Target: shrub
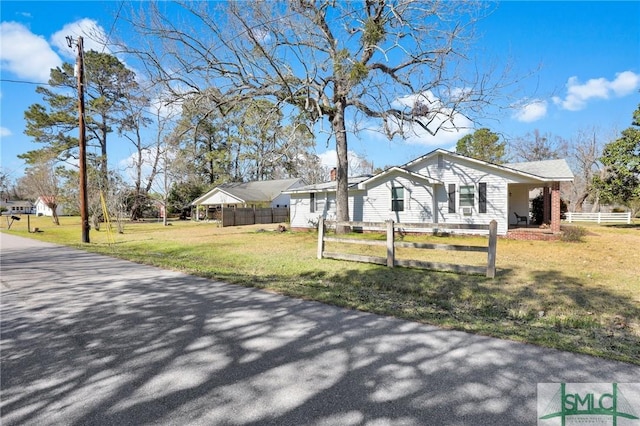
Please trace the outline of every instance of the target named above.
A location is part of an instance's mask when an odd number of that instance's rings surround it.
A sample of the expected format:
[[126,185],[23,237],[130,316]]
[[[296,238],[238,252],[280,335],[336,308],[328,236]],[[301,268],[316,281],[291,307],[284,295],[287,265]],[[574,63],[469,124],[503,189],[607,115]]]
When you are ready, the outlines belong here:
[[571,226],[563,229],[561,240],[567,242],[582,242],[584,237],[587,233],[586,228],[578,226]]
[[[543,215],[544,217],[543,209],[544,205],[543,194],[541,194],[536,197],[532,199],[532,208],[531,212],[532,216],[532,223],[541,224],[543,223]],[[565,219],[566,217],[565,213],[568,211],[568,206],[564,199],[560,200],[561,219]]]

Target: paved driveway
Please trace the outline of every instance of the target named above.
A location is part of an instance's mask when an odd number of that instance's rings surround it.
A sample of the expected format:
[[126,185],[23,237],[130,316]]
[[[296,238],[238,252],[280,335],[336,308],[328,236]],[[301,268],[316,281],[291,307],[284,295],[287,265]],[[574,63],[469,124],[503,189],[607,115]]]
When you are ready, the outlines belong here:
[[640,367],[423,325],[279,296],[258,290],[239,287],[1,233],[2,303],[1,322],[1,412],[3,425],[357,425],[511,425],[536,424],[536,391],[538,382],[640,382]]

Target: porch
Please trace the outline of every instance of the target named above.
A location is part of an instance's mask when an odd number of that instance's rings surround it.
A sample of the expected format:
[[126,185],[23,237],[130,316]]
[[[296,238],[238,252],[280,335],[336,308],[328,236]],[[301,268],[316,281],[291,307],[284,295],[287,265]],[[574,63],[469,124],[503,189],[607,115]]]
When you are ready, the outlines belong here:
[[[523,232],[530,234],[542,234],[544,235],[560,233],[561,213],[560,182],[554,181],[543,185],[535,184],[509,184],[508,187],[508,232],[519,234]],[[542,216],[542,224],[532,224],[532,205],[531,200],[536,197],[535,191],[540,191],[543,197]],[[527,239],[539,239],[537,238],[524,238]]]
[[561,229],[555,232],[547,225],[530,225],[526,226],[522,225],[509,225],[507,233],[503,238],[515,240],[544,241],[559,240],[562,234]]

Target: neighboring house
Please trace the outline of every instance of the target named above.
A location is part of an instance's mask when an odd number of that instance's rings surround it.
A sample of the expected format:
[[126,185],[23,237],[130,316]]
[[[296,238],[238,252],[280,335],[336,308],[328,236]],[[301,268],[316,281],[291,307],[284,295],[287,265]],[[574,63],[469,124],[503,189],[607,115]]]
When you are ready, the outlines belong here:
[[[304,185],[304,181],[299,178],[259,181],[240,183],[226,183],[214,188],[191,203],[198,210],[204,209],[206,213],[206,217],[215,217],[215,212],[224,208],[245,207],[269,207],[273,208],[286,207],[290,207],[290,195],[284,192]],[[201,216],[197,213],[196,218]]]
[[[350,221],[381,222],[390,219],[400,223],[488,224],[495,219],[498,224],[498,234],[505,235],[510,225],[518,225],[516,215],[529,217],[529,190],[542,187],[545,194],[545,218],[551,225],[551,231],[556,232],[560,231],[560,182],[571,182],[574,176],[565,160],[555,160],[497,165],[444,150],[438,149],[399,167],[393,167],[373,176],[363,176],[349,179],[349,207]],[[305,186],[287,191],[291,198],[291,228],[308,228],[316,226],[319,216],[329,219],[335,219],[336,207],[335,199],[336,182]]]
[[3,209],[3,214],[9,215],[10,214],[34,214],[35,212],[33,204],[29,201],[19,200],[13,200],[3,199],[0,203],[0,205]]
[[[35,209],[35,213],[39,216],[44,216],[53,217],[53,210],[46,204],[50,204],[51,198],[50,196],[39,196],[34,205]],[[56,215],[59,216],[63,215],[63,211],[64,209],[63,205],[59,204],[56,208]]]

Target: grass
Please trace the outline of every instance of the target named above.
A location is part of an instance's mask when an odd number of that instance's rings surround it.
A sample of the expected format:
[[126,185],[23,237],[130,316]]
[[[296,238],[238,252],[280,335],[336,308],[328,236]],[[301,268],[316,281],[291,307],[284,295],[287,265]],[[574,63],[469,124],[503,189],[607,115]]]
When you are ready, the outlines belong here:
[[[256,287],[296,297],[487,335],[611,359],[640,364],[640,225],[612,226],[585,225],[580,241],[527,241],[499,240],[497,258],[498,276],[493,280],[482,277],[374,265],[316,258],[317,236],[315,232],[275,232],[277,225],[218,228],[215,224],[175,221],[167,228],[156,222],[126,224],[125,234],[114,234],[115,244],[109,244],[107,231],[90,231],[91,244],[80,244],[80,219],[64,217],[60,226],[53,225],[49,218],[32,218],[31,228],[38,227],[44,232],[28,234],[26,220],[15,222],[9,232],[3,217],[0,225],[4,232],[72,246],[91,251],[237,284]],[[398,254],[438,262],[483,265],[487,254],[462,252],[398,249]],[[422,241],[449,244],[486,245],[486,239],[477,237],[405,236],[405,241]],[[383,256],[386,249],[382,247],[367,248],[365,254]],[[385,239],[379,235],[361,234],[358,238]],[[348,249],[361,254],[366,246],[352,246]],[[343,248],[327,246],[327,251]]]

